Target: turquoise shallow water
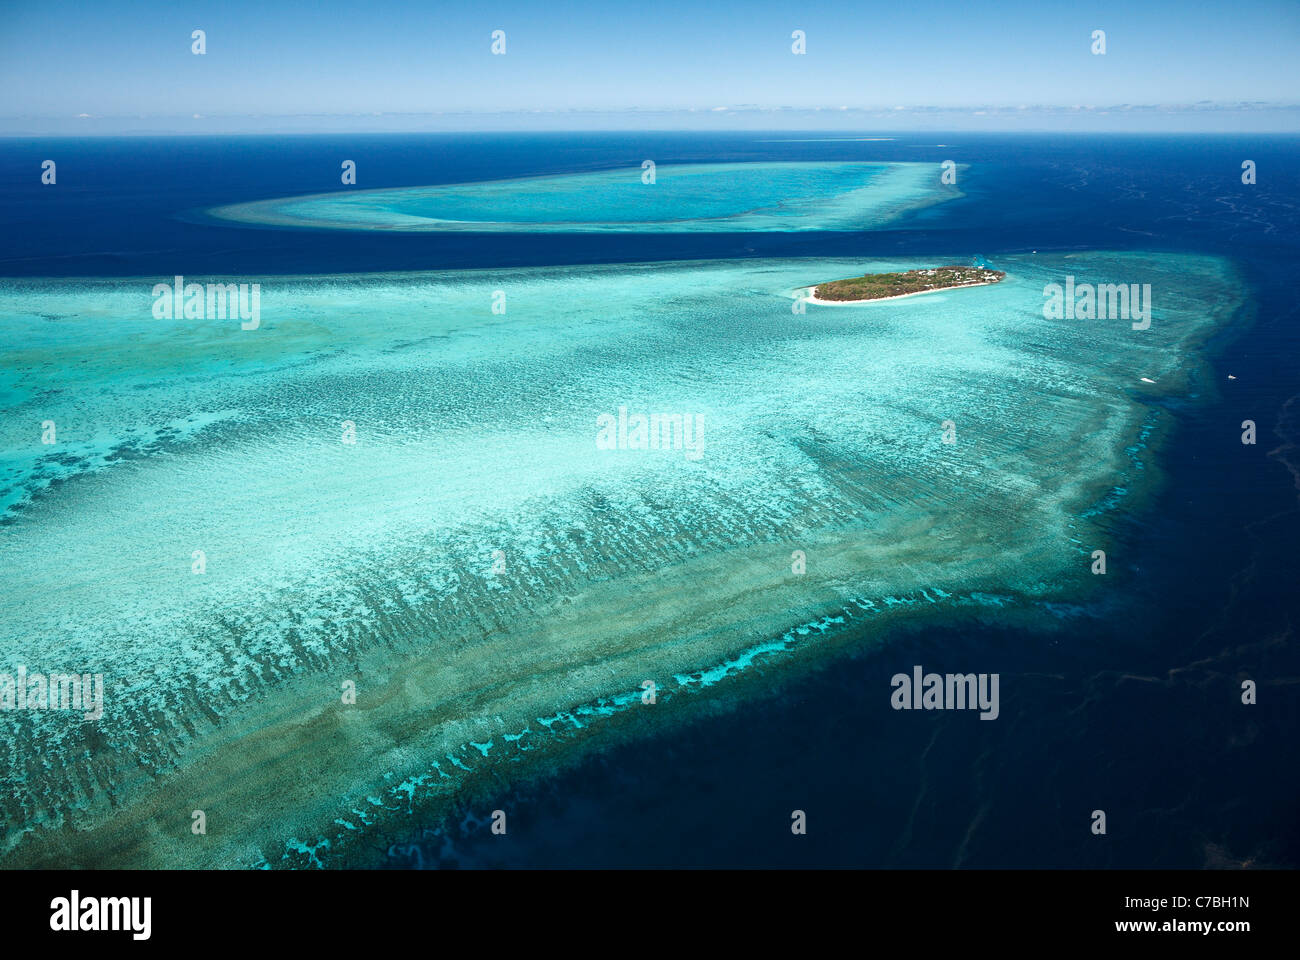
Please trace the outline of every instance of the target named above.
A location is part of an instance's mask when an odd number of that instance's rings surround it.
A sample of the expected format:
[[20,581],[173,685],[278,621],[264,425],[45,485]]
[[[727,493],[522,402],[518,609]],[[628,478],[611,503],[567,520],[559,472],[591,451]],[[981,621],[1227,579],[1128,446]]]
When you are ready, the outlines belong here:
[[220,219],[268,225],[361,230],[511,232],[688,232],[858,230],[881,226],[911,209],[959,196],[955,187],[941,184],[939,164],[844,162],[769,162],[765,163],[680,164],[655,167],[652,184],[643,168],[423,187],[369,190],[341,187],[337,193],[275,199],[225,206],[208,212]]
[[[0,286],[5,416],[1,422],[0,659],[35,670],[104,673],[106,717],[92,726],[55,712],[14,715],[4,745],[22,772],[0,804],[8,848],[19,827],[92,815],[146,787],[155,774],[216,754],[232,726],[273,727],[277,716],[334,710],[342,678],[383,703],[339,720],[339,778],[228,846],[207,848],[213,863],[275,862],[284,836],[332,839],[324,824],[405,809],[425,790],[453,788],[462,768],[503,763],[556,730],[633,705],[642,679],[655,676],[667,691],[717,682],[861,612],[939,601],[1006,604],[1081,590],[1113,502],[1144,489],[1144,446],[1161,421],[1149,398],[1186,393],[1199,342],[1232,313],[1239,284],[1223,259],[1178,255],[1092,253],[998,258],[1003,284],[859,306],[791,308],[801,288],[842,275],[923,265],[904,261],[776,260],[263,280],[261,329],[244,332],[237,321],[154,320],[150,278],[133,281],[13,281]],[[1081,282],[1150,282],[1156,309],[1150,331],[1132,331],[1128,322],[1044,320],[1042,286],[1071,274]],[[598,417],[628,411],[690,415],[704,425],[699,459],[678,450],[598,449]],[[808,554],[807,574],[790,574],[794,549]],[[39,443],[44,421],[57,424],[58,444]],[[191,573],[193,550],[205,552],[207,573]],[[957,443],[942,443],[942,421],[955,422]],[[356,444],[342,443],[344,421],[355,423]],[[506,292],[506,313],[492,312],[495,291]]]

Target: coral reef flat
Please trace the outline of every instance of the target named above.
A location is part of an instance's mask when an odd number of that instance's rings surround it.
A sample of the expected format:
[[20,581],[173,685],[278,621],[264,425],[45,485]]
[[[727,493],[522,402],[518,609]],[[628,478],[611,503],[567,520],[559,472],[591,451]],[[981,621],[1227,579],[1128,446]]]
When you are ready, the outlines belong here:
[[[792,307],[808,278],[915,269],[929,262],[784,259],[262,279],[260,328],[243,331],[238,320],[155,320],[149,292],[158,280],[1,280],[0,435],[0,658],[33,671],[104,674],[104,718],[93,723],[65,711],[11,712],[0,745],[9,778],[0,801],[0,863],[9,866],[268,866],[346,863],[351,838],[455,793],[472,772],[509,780],[513,770],[595,744],[623,716],[710,686],[718,696],[747,669],[813,648],[845,622],[1005,608],[1087,592],[1091,550],[1107,547],[1107,513],[1154,486],[1163,399],[1188,394],[1204,341],[1233,318],[1242,284],[1227,260],[1198,254],[1093,252],[998,257],[1001,283],[860,307]],[[1149,330],[1121,320],[1046,319],[1042,289],[1068,275],[1093,284],[1143,279],[1153,290]],[[621,410],[694,419],[699,456],[677,446],[598,448],[598,420]],[[206,811],[208,835],[190,834],[192,811]],[[663,702],[643,705],[643,681],[654,680]],[[43,422],[57,425],[57,443],[41,444]]]

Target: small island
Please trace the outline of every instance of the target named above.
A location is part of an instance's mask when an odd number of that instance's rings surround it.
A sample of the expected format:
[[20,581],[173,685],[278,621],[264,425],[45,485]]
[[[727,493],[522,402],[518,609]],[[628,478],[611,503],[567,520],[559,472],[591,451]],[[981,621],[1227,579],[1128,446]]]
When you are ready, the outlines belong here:
[[1001,281],[1005,276],[1004,272],[976,266],[950,265],[939,267],[887,273],[871,274],[819,284],[810,290],[809,301],[815,303],[844,303],[897,298],[959,287],[985,285]]

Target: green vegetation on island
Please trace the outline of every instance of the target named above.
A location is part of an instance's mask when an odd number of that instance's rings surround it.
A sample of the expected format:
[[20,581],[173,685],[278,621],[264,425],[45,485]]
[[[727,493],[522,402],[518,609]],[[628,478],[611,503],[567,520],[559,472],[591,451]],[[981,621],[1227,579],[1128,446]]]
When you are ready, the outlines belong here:
[[819,284],[813,288],[812,295],[816,300],[837,301],[855,301],[880,299],[922,293],[957,287],[996,283],[1006,277],[1004,272],[976,266],[951,265],[939,267],[887,273],[871,274]]

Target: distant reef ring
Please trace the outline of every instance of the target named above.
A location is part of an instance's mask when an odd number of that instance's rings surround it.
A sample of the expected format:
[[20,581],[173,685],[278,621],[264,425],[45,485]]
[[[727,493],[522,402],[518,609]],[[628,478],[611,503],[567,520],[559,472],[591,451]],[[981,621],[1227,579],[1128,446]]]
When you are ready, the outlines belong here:
[[632,166],[611,170],[466,183],[367,190],[341,189],[337,192],[260,200],[208,209],[211,218],[270,227],[405,232],[700,233],[826,231],[877,229],[910,211],[961,196],[955,186],[943,184],[936,163],[854,162],[759,162]]

